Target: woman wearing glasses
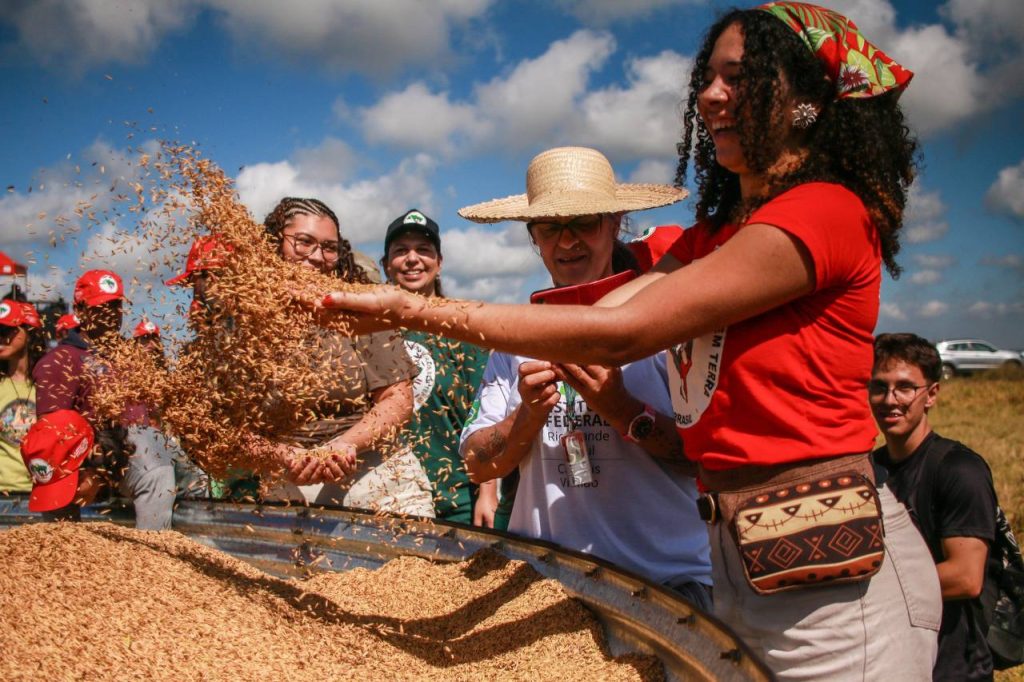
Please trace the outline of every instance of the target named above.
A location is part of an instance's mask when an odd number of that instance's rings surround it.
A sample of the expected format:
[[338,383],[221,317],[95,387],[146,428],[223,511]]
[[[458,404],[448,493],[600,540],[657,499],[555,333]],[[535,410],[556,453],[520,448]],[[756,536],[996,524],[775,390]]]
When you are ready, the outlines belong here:
[[[298,486],[305,501],[317,504],[334,504],[374,510],[429,516],[434,516],[429,482],[419,462],[398,434],[412,415],[412,382],[417,370],[405,352],[400,336],[389,332],[369,334],[353,339],[314,327],[309,334],[310,371],[338,373],[334,389],[319,399],[288,394],[287,387],[274,400],[313,401],[316,419],[288,435],[280,447],[281,459],[290,480]],[[352,282],[369,283],[370,277],[357,262],[348,241],[341,237],[337,216],[322,202],[313,198],[283,198],[263,222],[270,238],[278,243],[282,259]],[[332,453],[325,459],[310,452],[314,449]]]
[[[700,607],[709,608],[710,560],[706,528],[697,515],[694,470],[686,460],[672,419],[666,353],[660,352],[617,367],[580,363],[553,363],[495,351],[488,362],[471,420],[463,430],[461,450],[473,481],[484,482],[519,471],[519,479],[508,530],[527,537],[543,539],[598,556],[676,589]],[[685,196],[681,190],[661,185],[615,185],[615,199],[603,203],[586,190],[601,182],[615,184],[609,161],[594,149],[557,147],[534,157],[527,172],[528,195],[547,198],[528,205],[524,194],[463,209],[462,215],[477,222],[524,221],[554,286],[595,290],[610,276],[636,267],[633,251],[619,239],[624,212],[672,204]],[[554,206],[559,206],[559,217],[550,217]],[[575,196],[568,187],[582,190]]]

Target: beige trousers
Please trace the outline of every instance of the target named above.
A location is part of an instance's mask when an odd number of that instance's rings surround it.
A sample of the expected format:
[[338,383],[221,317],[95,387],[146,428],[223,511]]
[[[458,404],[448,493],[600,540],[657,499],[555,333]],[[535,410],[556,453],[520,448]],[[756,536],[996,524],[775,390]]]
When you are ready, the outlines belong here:
[[715,613],[758,653],[780,680],[866,681],[871,680],[930,681],[937,650],[937,636],[942,614],[941,592],[933,559],[904,506],[883,486],[879,490],[885,533],[885,558],[879,572],[868,581],[825,587],[814,587],[771,595],[758,595],[747,585],[739,553],[727,527],[720,523],[710,526]]

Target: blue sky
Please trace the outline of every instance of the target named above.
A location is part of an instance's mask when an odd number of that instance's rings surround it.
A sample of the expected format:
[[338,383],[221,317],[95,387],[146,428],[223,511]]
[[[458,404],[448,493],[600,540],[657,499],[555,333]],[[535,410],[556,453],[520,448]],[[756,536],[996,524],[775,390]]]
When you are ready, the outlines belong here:
[[[675,169],[674,146],[680,132],[678,109],[699,37],[726,4],[678,0],[560,0],[316,1],[285,3],[272,0],[13,0],[0,7],[0,165],[5,192],[0,195],[0,250],[32,263],[29,283],[35,295],[68,295],[81,269],[108,265],[135,281],[133,320],[146,313],[168,323],[166,296],[144,292],[170,272],[163,257],[183,259],[182,247],[152,243],[124,216],[91,228],[73,216],[78,201],[105,208],[115,178],[132,179],[131,153],[166,138],[195,143],[234,178],[243,201],[260,219],[282,195],[319,196],[338,212],[344,234],[366,253],[379,258],[385,226],[409,207],[419,207],[442,225],[446,290],[456,296],[523,302],[531,290],[550,285],[520,223],[476,226],[457,217],[460,206],[522,192],[528,159],[545,148],[571,143],[598,147],[610,157],[620,180],[669,182]],[[949,0],[943,3],[843,0],[831,5],[855,19],[868,37],[917,74],[903,101],[922,143],[923,169],[914,188],[900,256],[904,276],[884,283],[878,331],[914,331],[933,339],[975,335],[1007,347],[1024,348],[1024,6],[1019,0]],[[684,204],[632,216],[634,231],[659,223],[690,224],[693,206]]]

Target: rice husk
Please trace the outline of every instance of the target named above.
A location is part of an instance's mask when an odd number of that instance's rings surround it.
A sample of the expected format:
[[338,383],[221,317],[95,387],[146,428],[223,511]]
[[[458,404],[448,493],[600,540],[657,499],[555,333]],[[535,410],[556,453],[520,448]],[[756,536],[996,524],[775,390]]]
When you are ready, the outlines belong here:
[[322,573],[305,580],[281,580],[174,532],[144,532],[103,523],[27,525],[0,532],[0,553],[5,563],[0,582],[0,680],[72,679],[339,680],[394,679],[441,680],[522,679],[662,680],[662,666],[651,656],[610,657],[595,618],[555,582],[544,579],[528,565],[486,550],[461,563],[440,564],[413,557],[399,557],[378,570],[356,569],[346,573]]
[[[344,375],[342,371],[310,371],[311,332],[318,324],[341,334],[349,333],[345,318],[334,315],[323,321],[307,302],[317,300],[327,291],[365,289],[282,260],[262,225],[256,222],[238,199],[232,182],[218,167],[191,147],[164,143],[159,154],[137,160],[147,171],[136,187],[135,212],[147,208],[139,227],[153,242],[186,244],[201,236],[214,235],[223,248],[215,275],[208,283],[207,293],[213,303],[197,315],[180,311],[178,337],[189,339],[172,350],[166,364],[131,340],[114,337],[98,340],[96,346],[106,363],[93,365],[96,372],[94,402],[102,418],[116,420],[132,403],[145,403],[164,430],[178,439],[189,456],[207,473],[219,479],[239,470],[272,473],[281,468],[275,444],[288,433],[318,417],[312,409]],[[394,434],[381,433],[381,440],[394,440]]]

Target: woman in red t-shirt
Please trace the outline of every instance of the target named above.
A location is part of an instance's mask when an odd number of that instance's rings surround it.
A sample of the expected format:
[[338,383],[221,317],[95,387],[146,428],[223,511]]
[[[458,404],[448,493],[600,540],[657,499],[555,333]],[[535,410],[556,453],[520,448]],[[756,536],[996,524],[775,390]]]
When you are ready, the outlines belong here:
[[893,276],[900,272],[895,260],[916,147],[897,101],[913,75],[864,39],[849,19],[818,6],[781,2],[727,14],[710,29],[692,71],[677,181],[680,185],[692,160],[698,191],[695,226],[684,233],[652,272],[617,290],[598,307],[537,307],[431,302],[388,288],[365,294],[330,294],[322,305],[360,313],[355,326],[370,329],[397,324],[462,338],[500,350],[556,361],[619,365],[669,347],[675,415],[687,455],[698,463],[713,549],[715,612],[736,630],[782,679],[929,679],[942,606],[934,567],[906,512],[874,477],[868,456],[875,432],[865,398],[883,262]]

